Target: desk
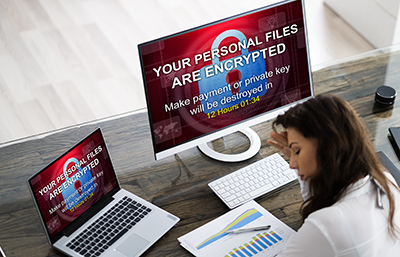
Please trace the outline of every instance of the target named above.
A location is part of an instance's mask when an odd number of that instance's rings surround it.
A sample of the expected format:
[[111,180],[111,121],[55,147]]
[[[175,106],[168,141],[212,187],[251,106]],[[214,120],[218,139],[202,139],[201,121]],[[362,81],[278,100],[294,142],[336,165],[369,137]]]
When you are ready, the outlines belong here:
[[[115,168],[120,180],[122,187],[174,214],[181,218],[180,222],[145,253],[144,256],[191,256],[187,251],[180,247],[177,238],[227,212],[229,210],[208,187],[207,183],[230,172],[276,152],[265,142],[271,131],[271,122],[265,122],[252,128],[261,136],[262,147],[258,155],[245,162],[237,163],[223,163],[206,158],[197,148],[190,149],[179,154],[158,161],[154,161],[150,132],[148,124],[147,113],[143,110],[69,128],[5,144],[0,147],[0,244],[8,256],[63,256],[61,253],[51,248],[46,240],[42,226],[27,187],[26,180],[48,163],[98,127],[102,128]],[[347,100],[354,106],[366,123],[377,151],[383,151],[399,168],[399,162],[387,138],[387,128],[391,126],[400,126],[399,102],[392,108],[384,108],[374,105],[374,92],[377,87],[384,84],[394,87],[400,92],[400,49],[387,48],[362,55],[319,70],[313,73],[316,94],[333,93]],[[262,197],[256,201],[296,231],[302,225],[299,210],[302,200],[297,182],[270,197]],[[238,134],[234,134],[214,143],[216,147],[229,151],[242,151],[247,140]]]

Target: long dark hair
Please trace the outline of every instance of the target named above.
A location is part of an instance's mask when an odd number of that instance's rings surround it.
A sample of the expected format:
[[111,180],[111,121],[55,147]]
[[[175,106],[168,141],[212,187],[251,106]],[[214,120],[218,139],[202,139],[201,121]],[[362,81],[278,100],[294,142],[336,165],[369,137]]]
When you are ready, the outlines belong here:
[[302,206],[301,210],[303,221],[313,212],[332,205],[344,196],[346,188],[361,178],[369,175],[377,181],[383,188],[389,199],[390,206],[388,219],[390,232],[394,235],[396,230],[396,226],[393,222],[395,207],[394,199],[391,191],[389,187],[390,182],[384,174],[381,168],[379,160],[376,155],[366,130],[363,124],[354,109],[346,102],[338,97],[331,95],[319,95],[314,98],[293,107],[283,114],[278,116],[272,125],[274,130],[280,125],[286,129],[290,127],[295,129],[301,133],[306,138],[312,138],[317,139],[318,144],[317,155],[317,171],[315,175],[308,180],[309,184],[311,196]]

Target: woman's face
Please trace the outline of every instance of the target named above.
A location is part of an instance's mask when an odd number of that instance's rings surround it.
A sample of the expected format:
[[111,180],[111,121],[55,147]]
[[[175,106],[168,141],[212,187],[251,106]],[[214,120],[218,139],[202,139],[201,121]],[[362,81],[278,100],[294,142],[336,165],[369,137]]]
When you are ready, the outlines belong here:
[[317,169],[317,160],[316,156],[317,152],[317,140],[312,138],[306,138],[297,130],[293,128],[288,128],[287,132],[288,140],[288,144],[291,152],[290,159],[290,168],[298,170],[298,174],[301,180],[307,180],[316,173]]

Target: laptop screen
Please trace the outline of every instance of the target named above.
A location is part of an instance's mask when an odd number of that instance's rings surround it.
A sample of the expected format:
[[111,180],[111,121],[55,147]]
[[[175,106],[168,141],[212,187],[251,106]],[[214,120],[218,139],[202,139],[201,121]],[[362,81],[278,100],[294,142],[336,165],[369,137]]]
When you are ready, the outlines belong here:
[[91,134],[32,177],[28,181],[29,185],[45,227],[51,241],[66,227],[113,189],[119,187],[117,179],[100,129],[98,129]]

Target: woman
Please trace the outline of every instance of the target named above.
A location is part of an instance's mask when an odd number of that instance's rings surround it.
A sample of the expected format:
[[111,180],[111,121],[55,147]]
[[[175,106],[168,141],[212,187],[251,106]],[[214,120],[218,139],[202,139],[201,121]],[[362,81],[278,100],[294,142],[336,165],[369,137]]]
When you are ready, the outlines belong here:
[[[290,109],[284,114],[277,117],[273,124],[273,130],[269,143],[290,158],[290,167],[298,171],[304,202],[301,209],[303,224],[297,233],[290,238],[279,257],[294,256],[382,256],[387,257],[400,256],[400,192],[394,181],[393,177],[387,172],[382,171],[372,145],[360,119],[348,103],[337,97],[330,95],[320,95]],[[277,133],[278,127],[283,127],[284,131]]]

